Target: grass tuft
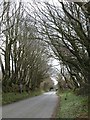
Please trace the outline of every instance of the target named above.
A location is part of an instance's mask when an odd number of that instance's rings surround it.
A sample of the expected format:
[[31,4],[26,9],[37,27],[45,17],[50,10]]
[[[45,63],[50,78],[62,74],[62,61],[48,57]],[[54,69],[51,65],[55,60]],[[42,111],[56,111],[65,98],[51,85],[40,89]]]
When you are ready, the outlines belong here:
[[75,95],[73,92],[65,92],[60,94],[59,93],[60,99],[60,104],[58,112],[56,117],[59,118],[87,118],[88,116],[88,97],[82,96],[78,95],[80,96]]

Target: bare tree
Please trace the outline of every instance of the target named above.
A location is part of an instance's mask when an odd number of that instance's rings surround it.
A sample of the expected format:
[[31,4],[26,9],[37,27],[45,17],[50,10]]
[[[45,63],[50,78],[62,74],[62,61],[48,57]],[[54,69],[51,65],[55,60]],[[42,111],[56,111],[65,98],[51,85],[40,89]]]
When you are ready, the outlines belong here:
[[[46,3],[40,8],[38,7],[38,9],[40,13],[38,15],[38,11],[36,14],[37,18],[37,20],[40,23],[38,31],[42,36],[43,34],[43,40],[47,42],[51,47],[55,54],[58,58],[58,60],[62,61],[62,63],[66,66],[69,71],[68,71],[72,77],[77,79],[77,80],[81,85],[81,87],[83,83],[88,86],[89,85],[88,82],[90,78],[90,43],[88,23],[89,17],[89,12],[87,9],[87,14],[88,12],[87,16],[86,13],[82,8],[81,6],[77,6],[80,4],[76,3],[72,2],[73,3],[66,2],[68,3],[64,4],[61,1],[60,3],[59,1],[58,6],[52,5],[48,3]],[[75,79],[73,79],[74,81],[75,83]],[[37,4],[35,5],[38,6]]]

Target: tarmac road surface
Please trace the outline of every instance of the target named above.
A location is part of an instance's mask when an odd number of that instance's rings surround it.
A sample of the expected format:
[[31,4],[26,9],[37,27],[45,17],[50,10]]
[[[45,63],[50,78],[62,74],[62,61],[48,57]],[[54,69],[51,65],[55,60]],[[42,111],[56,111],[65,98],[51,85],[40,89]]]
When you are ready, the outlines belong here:
[[49,92],[42,94],[42,95],[31,98],[29,98],[25,100],[20,101],[15,103],[10,104],[2,107],[2,118],[51,118],[52,115],[56,106],[58,99],[58,95],[57,97],[56,92],[52,91],[50,92]]

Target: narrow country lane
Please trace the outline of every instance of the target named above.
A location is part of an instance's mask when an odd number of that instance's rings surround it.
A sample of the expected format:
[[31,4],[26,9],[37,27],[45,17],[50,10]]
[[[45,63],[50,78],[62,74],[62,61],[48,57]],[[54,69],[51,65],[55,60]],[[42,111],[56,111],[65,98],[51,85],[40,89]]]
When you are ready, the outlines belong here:
[[55,92],[51,91],[53,92],[49,92],[42,94],[42,95],[31,98],[21,101],[14,103],[9,105],[3,106],[2,111],[2,117],[5,118],[51,118],[51,117],[53,113],[57,103],[58,97],[56,94],[56,92]]

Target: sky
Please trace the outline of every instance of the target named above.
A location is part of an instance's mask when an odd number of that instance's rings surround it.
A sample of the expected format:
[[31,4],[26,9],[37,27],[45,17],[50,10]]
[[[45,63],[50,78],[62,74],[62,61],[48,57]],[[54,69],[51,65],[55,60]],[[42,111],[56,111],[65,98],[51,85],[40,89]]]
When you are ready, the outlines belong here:
[[51,58],[50,63],[51,65],[52,63],[52,67],[54,71],[55,70],[54,74],[51,76],[52,81],[53,80],[55,86],[57,83],[58,83],[56,79],[57,73],[58,72],[60,71],[60,66],[59,61],[53,58]]

